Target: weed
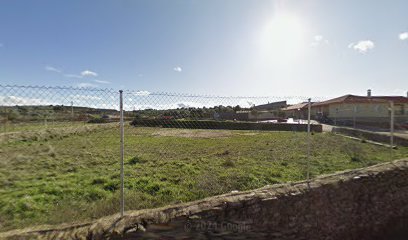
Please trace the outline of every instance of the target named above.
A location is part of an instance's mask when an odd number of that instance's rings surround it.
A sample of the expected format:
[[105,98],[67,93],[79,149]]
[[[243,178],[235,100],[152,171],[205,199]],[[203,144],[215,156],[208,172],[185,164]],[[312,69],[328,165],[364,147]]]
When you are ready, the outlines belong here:
[[235,166],[235,162],[231,159],[227,159],[223,162],[223,166],[226,167],[234,167]]
[[132,158],[128,161],[128,164],[133,165],[139,163],[144,163],[148,161],[144,160],[137,156],[136,156]]

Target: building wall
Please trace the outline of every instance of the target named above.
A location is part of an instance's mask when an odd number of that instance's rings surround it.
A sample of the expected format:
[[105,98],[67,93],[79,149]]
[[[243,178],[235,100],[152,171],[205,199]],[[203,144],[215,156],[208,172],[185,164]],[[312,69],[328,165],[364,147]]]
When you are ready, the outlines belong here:
[[329,105],[329,112],[328,116],[332,118],[336,117],[341,118],[353,118],[354,116],[358,118],[365,117],[386,117],[390,116],[389,113],[389,103],[359,103],[351,104],[345,103],[343,104],[333,104]]
[[[345,120],[352,120],[355,118],[356,121],[361,123],[368,122],[366,123],[375,122],[390,122],[390,114],[389,110],[390,104],[387,102],[383,103],[352,103],[330,104],[329,106],[317,107],[312,108],[312,116],[316,116],[316,114],[321,113],[331,119],[340,121]],[[400,123],[408,121],[408,104],[394,104],[395,123]]]
[[214,119],[219,120],[233,120],[244,121],[248,121],[249,119],[249,112],[236,112],[238,113],[232,112],[222,112],[220,113],[216,113],[214,117]]
[[259,111],[255,113],[251,112],[249,112],[248,116],[249,120],[255,121],[258,120],[269,120],[278,118],[277,113],[273,112],[263,111]]
[[307,109],[303,109],[299,110],[288,110],[284,111],[285,113],[285,117],[288,118],[303,119],[307,119],[308,111]]

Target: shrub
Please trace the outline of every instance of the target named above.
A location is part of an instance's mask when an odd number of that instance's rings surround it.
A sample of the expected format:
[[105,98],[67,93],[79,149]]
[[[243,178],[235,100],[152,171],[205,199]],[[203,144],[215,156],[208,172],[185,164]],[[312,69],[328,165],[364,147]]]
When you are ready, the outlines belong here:
[[104,184],[108,181],[104,178],[96,178],[94,179],[93,179],[91,184],[94,185]]
[[85,194],[85,198],[89,201],[93,201],[105,198],[107,195],[107,194],[104,190],[97,188],[90,188]]
[[108,121],[108,120],[104,118],[98,118],[100,117],[96,118],[95,118],[88,120],[88,123],[96,123],[94,124],[107,123]]
[[105,183],[103,189],[107,191],[111,191],[112,192],[118,189],[119,189],[119,182],[117,181],[109,181]]
[[144,160],[137,156],[136,156],[132,158],[128,161],[128,164],[133,165],[137,164],[138,163],[144,163],[147,161],[145,160]]
[[[203,129],[218,129],[241,130],[259,130],[282,131],[307,131],[307,124],[293,124],[279,123],[273,124],[267,123],[245,122],[222,121],[206,120],[190,120],[156,119],[141,119],[135,118],[131,123],[131,125],[136,126],[154,127],[173,128]],[[312,125],[312,131],[318,132],[322,132],[322,125]]]

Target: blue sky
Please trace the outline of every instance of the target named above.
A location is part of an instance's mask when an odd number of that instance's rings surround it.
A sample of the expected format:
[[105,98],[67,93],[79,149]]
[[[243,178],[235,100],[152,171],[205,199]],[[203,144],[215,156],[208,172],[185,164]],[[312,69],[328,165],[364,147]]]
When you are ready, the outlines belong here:
[[408,87],[408,1],[403,0],[385,1],[311,0],[303,1],[255,0],[196,0],[84,1],[40,0],[36,1],[16,0],[1,0],[0,7],[0,84],[68,86],[92,86],[102,88],[127,89],[205,94],[259,96],[336,96],[348,93],[365,94],[367,88],[373,89],[373,94],[405,95]]

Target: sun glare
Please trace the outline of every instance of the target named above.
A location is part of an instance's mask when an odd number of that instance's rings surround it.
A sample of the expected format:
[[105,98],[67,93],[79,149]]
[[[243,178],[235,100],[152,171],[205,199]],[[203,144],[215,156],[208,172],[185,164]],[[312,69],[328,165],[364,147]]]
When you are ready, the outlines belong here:
[[298,57],[302,49],[302,44],[304,41],[304,35],[305,29],[301,22],[296,16],[285,14],[277,15],[266,25],[262,39],[262,51],[266,56],[274,61],[282,63],[286,63],[290,62]]

